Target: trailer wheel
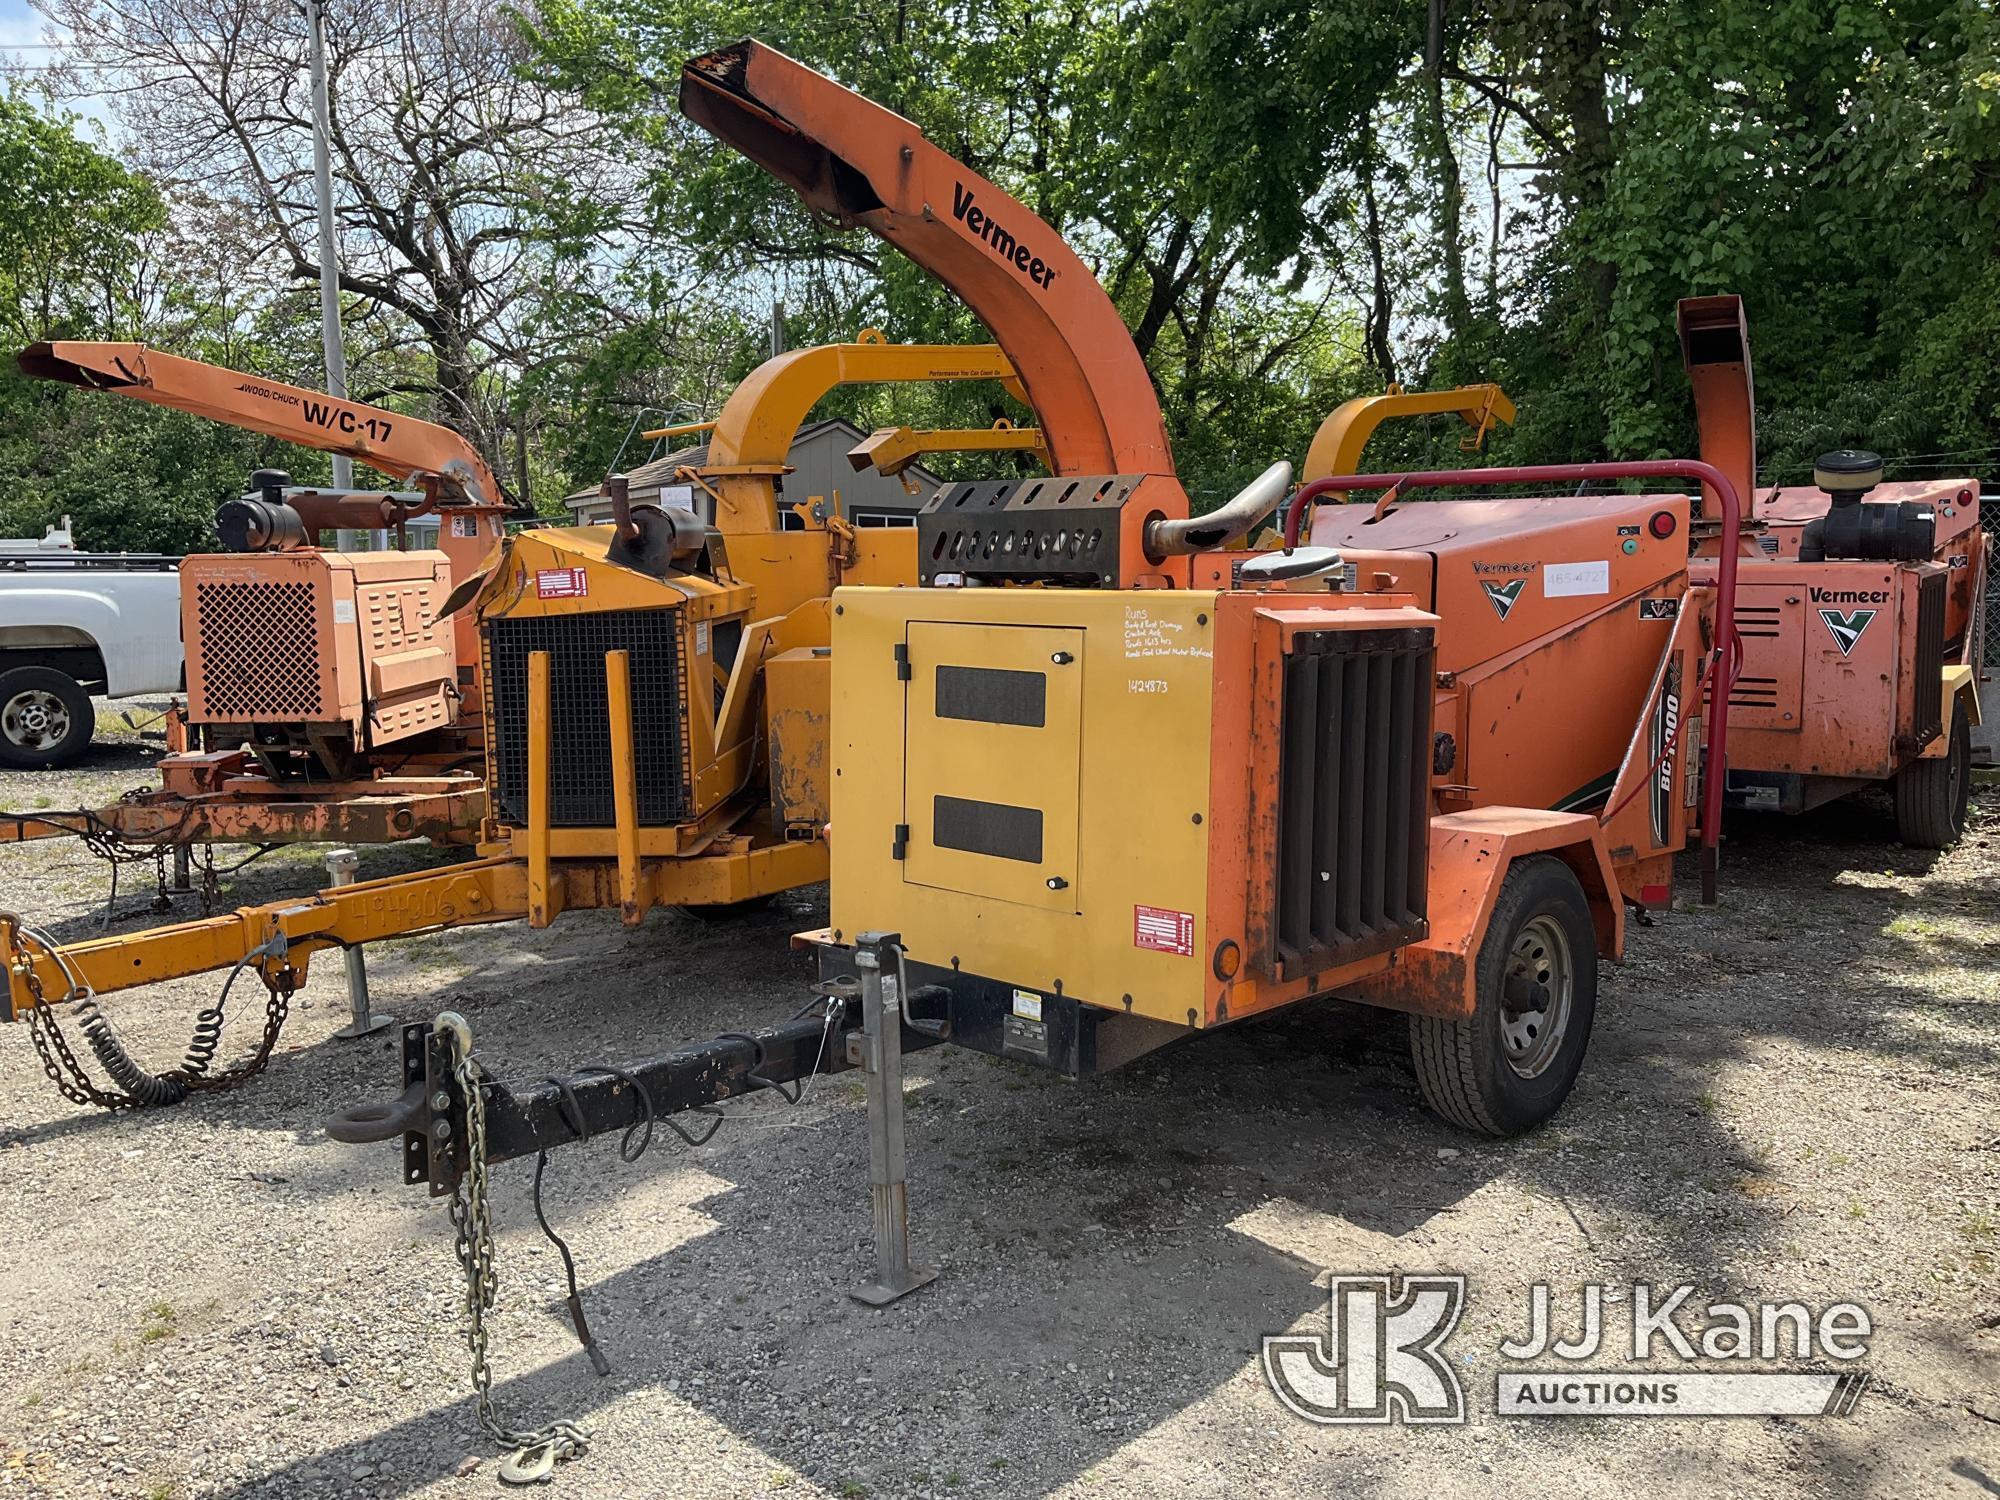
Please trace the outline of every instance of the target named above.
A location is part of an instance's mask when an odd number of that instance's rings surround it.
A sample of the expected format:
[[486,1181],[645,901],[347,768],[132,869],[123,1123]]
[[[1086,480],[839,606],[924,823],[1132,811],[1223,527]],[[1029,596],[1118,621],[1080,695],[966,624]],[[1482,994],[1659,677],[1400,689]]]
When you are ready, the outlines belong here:
[[1951,747],[1943,757],[1914,760],[1904,766],[1894,777],[1895,818],[1900,842],[1912,848],[1935,850],[1947,849],[1961,837],[1966,827],[1970,781],[1970,727],[1962,704],[1955,699],[1949,731]]
[[1597,983],[1596,938],[1586,899],[1575,873],[1557,857],[1538,856],[1516,862],[1505,878],[1475,965],[1476,1006],[1469,1020],[1411,1015],[1409,1032],[1416,1073],[1427,1104],[1440,1115],[1464,1128],[1499,1137],[1521,1133],[1553,1115],[1570,1093],[1581,1066],[1593,1022]]
[[46,666],[22,666],[0,673],[0,766],[35,769],[64,765],[79,758],[91,741],[96,720],[88,692],[70,675]]

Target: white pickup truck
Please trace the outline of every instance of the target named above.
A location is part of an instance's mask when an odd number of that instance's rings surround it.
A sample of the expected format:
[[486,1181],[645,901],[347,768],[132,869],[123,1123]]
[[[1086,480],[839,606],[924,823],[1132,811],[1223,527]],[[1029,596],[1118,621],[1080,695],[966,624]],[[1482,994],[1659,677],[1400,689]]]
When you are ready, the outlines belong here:
[[113,698],[178,692],[183,685],[178,559],[144,554],[77,553],[66,522],[39,541],[0,539],[0,767],[41,768],[75,761],[89,745],[96,725],[92,694]]

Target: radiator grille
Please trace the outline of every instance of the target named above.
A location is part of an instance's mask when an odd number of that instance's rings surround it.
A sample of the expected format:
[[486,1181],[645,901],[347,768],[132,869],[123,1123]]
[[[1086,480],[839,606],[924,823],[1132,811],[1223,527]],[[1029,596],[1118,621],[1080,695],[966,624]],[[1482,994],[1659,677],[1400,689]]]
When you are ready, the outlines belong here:
[[1940,571],[1922,576],[1918,582],[1918,602],[1914,665],[1916,690],[1914,697],[1912,733],[1920,743],[1927,743],[1943,732],[1941,683],[1945,661],[1944,639],[1946,608],[1946,574]]
[[198,644],[188,663],[200,683],[190,683],[191,694],[198,694],[206,718],[213,720],[313,720],[324,714],[315,586],[310,582],[195,581]]
[[501,816],[515,825],[526,824],[528,815],[527,682],[529,653],[546,650],[551,656],[552,826],[607,827],[615,824],[605,657],[615,649],[629,652],[639,822],[644,826],[673,825],[690,817],[693,798],[687,779],[689,757],[681,692],[681,612],[665,609],[489,619],[483,633],[490,711],[489,752]]
[[1427,630],[1302,632],[1283,666],[1274,902],[1266,964],[1280,979],[1297,979],[1425,936],[1434,640]]

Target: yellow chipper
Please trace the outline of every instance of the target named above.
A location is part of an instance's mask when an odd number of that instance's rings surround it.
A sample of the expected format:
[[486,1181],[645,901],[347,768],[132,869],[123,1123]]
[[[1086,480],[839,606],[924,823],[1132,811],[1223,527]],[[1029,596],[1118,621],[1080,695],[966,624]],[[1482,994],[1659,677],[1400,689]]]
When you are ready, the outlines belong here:
[[[64,945],[0,911],[11,1019],[24,1019],[51,1079],[72,1102],[112,1109],[164,1104],[240,1081],[263,1065],[315,953],[345,951],[357,1033],[375,1024],[359,970],[364,945],[453,927],[520,920],[541,928],[569,909],[616,908],[633,925],[652,907],[722,908],[825,879],[831,591],[841,583],[916,584],[915,529],[853,526],[834,495],[786,497],[789,448],[815,403],[842,384],[989,381],[1023,394],[1010,363],[995,346],[898,345],[869,329],[856,342],[796,350],[765,362],[733,392],[710,430],[705,462],[682,473],[701,512],[632,503],[623,477],[607,479],[613,524],[512,534],[484,568],[458,582],[441,613],[475,624],[489,804],[472,861],[328,889],[211,918]],[[160,1074],[141,1066],[119,1042],[96,997],[154,981],[227,969],[222,999],[202,1012],[185,1059]],[[1037,431],[1011,428],[957,434],[888,429],[859,446],[853,462],[902,469],[915,454],[964,443],[983,451],[1040,452]],[[268,992],[261,1043],[246,1059],[217,1068],[225,1002],[246,969]],[[63,1029],[63,1003],[74,1002],[75,1028],[110,1082],[93,1078]]]

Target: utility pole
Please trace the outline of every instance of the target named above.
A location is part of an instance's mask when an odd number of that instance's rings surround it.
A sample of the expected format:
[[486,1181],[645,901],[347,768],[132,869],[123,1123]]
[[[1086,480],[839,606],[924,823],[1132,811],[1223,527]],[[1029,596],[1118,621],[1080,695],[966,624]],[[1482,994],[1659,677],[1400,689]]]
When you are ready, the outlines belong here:
[[[317,204],[320,294],[327,394],[342,399],[347,395],[346,367],[340,322],[339,277],[330,164],[330,110],[324,30],[324,0],[303,0],[308,25],[313,119],[313,153]],[[352,459],[336,453],[332,460],[332,484],[335,489],[353,488]],[[356,548],[359,533],[348,528],[337,532],[337,545],[343,552]]]
[[786,352],[785,315],[785,306],[782,300],[776,300],[772,303],[770,322],[770,355],[774,358]]

